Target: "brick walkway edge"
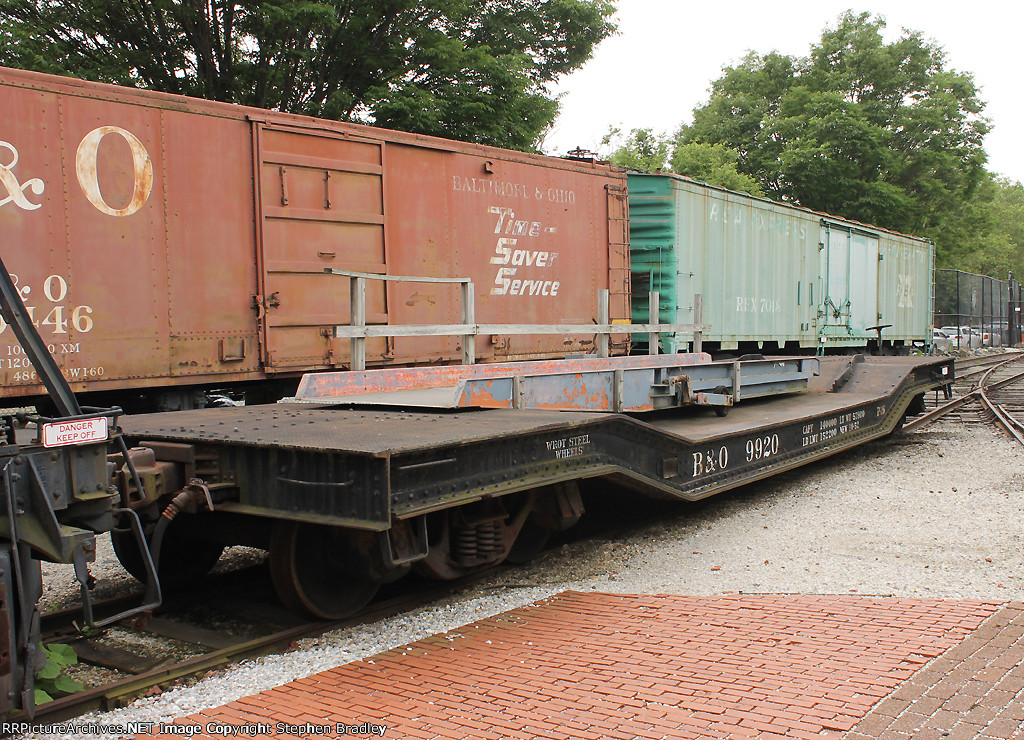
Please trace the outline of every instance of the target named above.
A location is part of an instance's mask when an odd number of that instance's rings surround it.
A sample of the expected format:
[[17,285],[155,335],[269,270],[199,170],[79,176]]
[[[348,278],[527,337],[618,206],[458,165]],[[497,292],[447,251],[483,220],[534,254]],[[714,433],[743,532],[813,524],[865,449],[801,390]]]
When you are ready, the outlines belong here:
[[831,738],[924,737],[1013,737],[1021,718],[1024,671],[1014,660],[1024,656],[1022,606],[991,602],[833,596],[737,595],[703,597],[566,592],[537,603],[177,720],[177,724],[213,725],[217,730],[197,737],[224,736],[224,725],[244,726],[238,734],[252,732],[254,723],[264,723],[262,737],[342,737],[384,730],[384,737],[423,740],[475,739],[628,740],[639,738]]
[[926,666],[879,703],[846,737],[850,740],[891,740],[934,737],[955,740],[976,738],[986,740],[1012,738],[1024,740],[1021,728],[1024,716],[1024,603],[1006,605],[957,645]]

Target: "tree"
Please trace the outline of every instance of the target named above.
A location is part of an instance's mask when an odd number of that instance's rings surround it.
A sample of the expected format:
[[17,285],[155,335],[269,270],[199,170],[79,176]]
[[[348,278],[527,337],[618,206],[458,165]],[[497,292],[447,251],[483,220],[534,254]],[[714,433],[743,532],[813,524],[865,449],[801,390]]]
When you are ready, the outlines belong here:
[[682,127],[677,137],[677,145],[694,143],[719,144],[737,153],[738,171],[755,178],[770,197],[780,198],[781,189],[777,162],[784,143],[761,133],[765,125],[779,117],[782,100],[794,83],[796,76],[796,59],[772,53],[762,57],[751,51],[736,68],[726,68],[724,75],[713,83],[709,103],[695,110],[693,125]]
[[997,188],[994,200],[993,215],[993,235],[1008,246],[1009,260],[1006,264],[996,266],[990,274],[1000,274],[1003,268],[1013,270],[1015,276],[1024,277],[1024,186],[1019,182],[1012,182],[1007,179],[998,179],[996,183]]
[[739,154],[719,144],[707,144],[699,143],[683,144],[677,143],[671,155],[671,168],[673,172],[714,185],[757,196],[764,196],[763,190],[757,180],[738,171]]
[[956,220],[959,229],[950,232],[950,247],[939,262],[938,267],[949,267],[1005,279],[1009,270],[1019,279],[1024,273],[1024,187],[1019,182],[988,178],[977,190],[973,198],[963,204]]
[[662,134],[656,134],[650,129],[635,129],[624,139],[620,130],[612,127],[602,140],[602,146],[619,144],[608,157],[610,163],[629,169],[642,172],[655,172],[665,170],[692,178],[709,184],[759,196],[763,195],[760,185],[751,177],[737,171],[738,153],[718,144],[683,144],[678,141],[679,133],[674,139]]
[[987,177],[982,140],[989,126],[971,76],[946,69],[943,50],[906,29],[898,40],[887,44],[881,36],[885,21],[867,14],[847,13],[841,16],[835,29],[827,28],[807,58],[750,54],[713,84],[710,102],[694,111],[694,122],[682,130],[681,143],[722,144],[738,153],[738,170],[758,180],[769,197],[937,240],[940,252],[950,248],[948,232],[956,229],[956,214]]
[[610,0],[243,0],[0,0],[0,64],[327,118],[363,121],[429,134],[525,149],[532,148],[556,115],[557,105],[547,91],[548,84],[585,63],[598,43],[614,31]]
[[655,134],[652,129],[633,129],[623,142],[622,133],[619,129],[612,127],[602,140],[602,146],[607,146],[622,141],[609,157],[609,161],[618,166],[642,172],[658,172],[665,167],[670,145],[666,136],[662,134]]

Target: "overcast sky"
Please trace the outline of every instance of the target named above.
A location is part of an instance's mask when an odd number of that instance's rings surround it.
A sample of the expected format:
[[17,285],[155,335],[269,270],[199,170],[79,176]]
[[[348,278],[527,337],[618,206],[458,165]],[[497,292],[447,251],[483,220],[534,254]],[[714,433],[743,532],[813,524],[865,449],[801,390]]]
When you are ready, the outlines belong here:
[[962,3],[915,0],[867,0],[861,5],[832,0],[727,0],[617,0],[619,34],[603,42],[587,65],[562,81],[555,91],[562,94],[560,115],[542,147],[546,153],[560,155],[578,146],[595,151],[611,125],[622,129],[651,128],[658,132],[674,132],[682,122],[691,122],[693,108],[706,103],[711,82],[719,77],[724,66],[736,64],[748,50],[806,56],[826,25],[834,27],[840,14],[847,9],[883,15],[887,21],[887,40],[898,38],[903,28],[919,31],[947,51],[947,68],[972,74],[994,128],[986,140],[990,171],[1024,183],[1024,85],[1021,81],[1020,51],[1024,32],[1024,4],[1019,0],[978,0]]

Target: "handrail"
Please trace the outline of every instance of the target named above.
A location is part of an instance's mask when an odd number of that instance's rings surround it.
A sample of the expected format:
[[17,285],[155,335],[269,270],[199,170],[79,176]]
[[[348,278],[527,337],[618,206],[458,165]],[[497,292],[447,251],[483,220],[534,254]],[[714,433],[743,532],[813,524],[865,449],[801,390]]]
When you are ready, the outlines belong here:
[[[349,325],[336,325],[331,335],[335,338],[348,338],[351,342],[350,365],[352,370],[366,370],[365,342],[367,338],[410,336],[462,336],[463,365],[475,364],[475,336],[490,334],[525,335],[598,334],[598,357],[609,357],[609,338],[611,334],[646,333],[655,341],[649,341],[649,354],[658,354],[656,335],[661,332],[693,333],[693,351],[702,352],[702,336],[711,326],[703,323],[702,295],[694,295],[694,324],[663,324],[659,322],[657,314],[652,310],[652,322],[644,324],[625,324],[611,323],[609,315],[609,289],[600,289],[598,297],[598,324],[479,324],[475,322],[474,284],[470,278],[438,278],[388,275],[324,268],[323,272],[349,278],[350,290],[351,320]],[[462,324],[386,325],[366,325],[366,281],[370,279],[399,282],[449,283],[460,285],[462,298]],[[658,306],[658,292],[651,292],[651,306]]]

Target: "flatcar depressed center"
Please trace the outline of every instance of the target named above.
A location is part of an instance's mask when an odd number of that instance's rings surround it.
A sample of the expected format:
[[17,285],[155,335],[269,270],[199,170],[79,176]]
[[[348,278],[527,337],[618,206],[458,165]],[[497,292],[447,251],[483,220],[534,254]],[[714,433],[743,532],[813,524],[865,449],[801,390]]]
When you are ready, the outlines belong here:
[[[196,576],[212,566],[223,545],[242,544],[269,549],[276,590],[288,605],[320,617],[336,617],[357,610],[370,599],[380,583],[396,579],[411,568],[434,577],[451,578],[507,560],[526,560],[543,544],[546,533],[573,525],[584,512],[576,481],[602,477],[652,497],[695,500],[819,459],[895,431],[910,406],[929,390],[948,387],[953,375],[953,359],[862,357],[825,359],[804,393],[770,397],[739,404],[724,419],[703,409],[652,411],[648,415],[521,408],[445,410],[389,410],[345,405],[345,400],[311,386],[303,403],[130,416],[122,421],[144,487],[141,493],[125,483],[124,498],[145,520],[152,520],[190,479],[192,514],[180,514],[166,539],[159,566],[166,577]],[[133,555],[122,540],[119,554],[132,570]],[[330,389],[329,376],[309,376]],[[632,358],[611,358],[611,366]]]

